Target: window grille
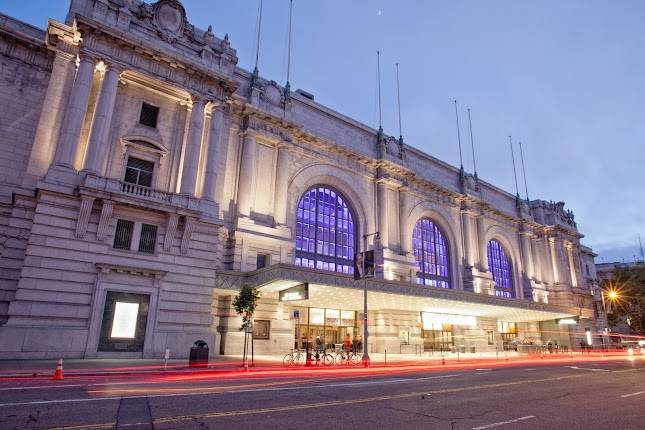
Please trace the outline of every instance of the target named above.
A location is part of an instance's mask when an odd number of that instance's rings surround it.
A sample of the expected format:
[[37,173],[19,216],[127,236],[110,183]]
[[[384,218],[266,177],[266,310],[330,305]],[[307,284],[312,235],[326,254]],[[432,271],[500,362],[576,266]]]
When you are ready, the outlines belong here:
[[113,248],[118,249],[126,250],[130,250],[134,226],[134,222],[126,220],[118,219],[116,229],[114,240]]
[[512,265],[510,259],[500,243],[495,240],[490,240],[487,246],[487,249],[489,268],[496,284],[495,289],[495,295],[499,297],[510,298],[514,298],[515,294],[513,286],[512,275]]
[[305,193],[298,203],[296,225],[296,252],[295,265],[345,273],[353,273],[353,264],[355,244],[355,231],[354,216],[345,199],[333,189],[321,186],[316,186]]
[[128,157],[124,181],[130,183],[147,187],[151,187],[152,183],[152,176],[154,168],[154,163],[150,161],[140,159],[133,157]]
[[449,273],[449,260],[447,243],[441,230],[429,219],[424,218],[417,221],[413,233],[413,248],[415,257],[419,270],[417,273],[417,283],[434,287],[443,288],[451,288]]
[[156,129],[157,124],[159,109],[158,107],[150,105],[146,103],[143,103],[141,109],[140,114],[139,123]]
[[148,224],[142,224],[141,232],[138,250],[140,252],[153,254],[155,251],[156,240],[157,234],[157,226]]

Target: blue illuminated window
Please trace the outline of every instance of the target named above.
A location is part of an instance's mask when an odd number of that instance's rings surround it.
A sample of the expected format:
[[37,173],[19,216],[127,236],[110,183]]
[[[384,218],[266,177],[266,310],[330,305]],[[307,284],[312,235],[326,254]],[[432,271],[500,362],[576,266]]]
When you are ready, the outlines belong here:
[[512,267],[510,259],[499,242],[495,240],[488,241],[487,249],[489,268],[496,284],[495,289],[495,295],[500,297],[511,298],[515,298],[515,293],[512,280]]
[[305,193],[298,204],[296,222],[296,246],[295,265],[345,273],[353,273],[353,264],[355,244],[355,231],[354,216],[345,199],[333,189],[321,186],[316,186]]
[[449,274],[449,265],[448,248],[444,236],[439,228],[430,219],[422,219],[417,222],[413,231],[413,248],[415,257],[419,270],[417,273],[417,283],[430,286],[442,288],[451,288]]

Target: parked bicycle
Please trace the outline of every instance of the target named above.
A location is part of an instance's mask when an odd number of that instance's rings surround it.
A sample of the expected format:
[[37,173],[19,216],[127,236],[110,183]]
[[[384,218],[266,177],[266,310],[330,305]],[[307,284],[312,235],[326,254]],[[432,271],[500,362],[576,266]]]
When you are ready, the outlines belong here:
[[301,366],[305,364],[306,360],[306,353],[300,350],[291,349],[289,353],[284,356],[283,361],[283,365],[286,367],[297,366]]

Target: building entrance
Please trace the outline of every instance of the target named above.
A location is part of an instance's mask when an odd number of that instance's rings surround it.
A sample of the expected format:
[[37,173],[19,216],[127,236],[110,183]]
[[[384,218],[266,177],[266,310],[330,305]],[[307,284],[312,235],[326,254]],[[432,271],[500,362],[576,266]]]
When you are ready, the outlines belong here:
[[424,351],[451,351],[454,346],[454,337],[452,324],[444,324],[439,327],[435,327],[431,330],[423,330],[424,347]]
[[294,347],[297,349],[306,349],[308,342],[311,347],[322,345],[329,349],[335,348],[335,345],[343,344],[348,335],[351,341],[358,333],[358,329],[356,325],[356,312],[354,311],[305,307],[295,307],[293,310],[293,315],[296,322]]

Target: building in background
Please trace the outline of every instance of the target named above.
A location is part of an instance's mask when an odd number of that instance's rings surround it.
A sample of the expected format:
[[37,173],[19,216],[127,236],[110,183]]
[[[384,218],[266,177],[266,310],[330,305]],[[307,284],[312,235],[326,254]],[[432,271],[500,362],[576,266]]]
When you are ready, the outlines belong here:
[[[162,0],[150,5],[139,0],[73,0],[65,23],[50,20],[45,31],[0,14],[1,81],[0,154],[0,357],[162,357],[168,347],[174,357],[185,356],[195,340],[204,338],[213,354],[240,354],[243,335],[230,302],[243,282],[260,288],[262,295],[255,323],[255,353],[281,354],[319,335],[328,345],[362,334],[362,287],[368,283],[370,350],[408,352],[443,350],[496,351],[519,341],[577,346],[587,330],[599,331],[593,304],[599,297],[592,251],[583,245],[572,214],[563,204],[537,200],[528,202],[315,102],[314,96],[301,90],[293,92],[237,66],[237,55],[229,39],[191,25],[179,0]],[[374,279],[354,281],[353,254],[373,248],[377,265]]]

